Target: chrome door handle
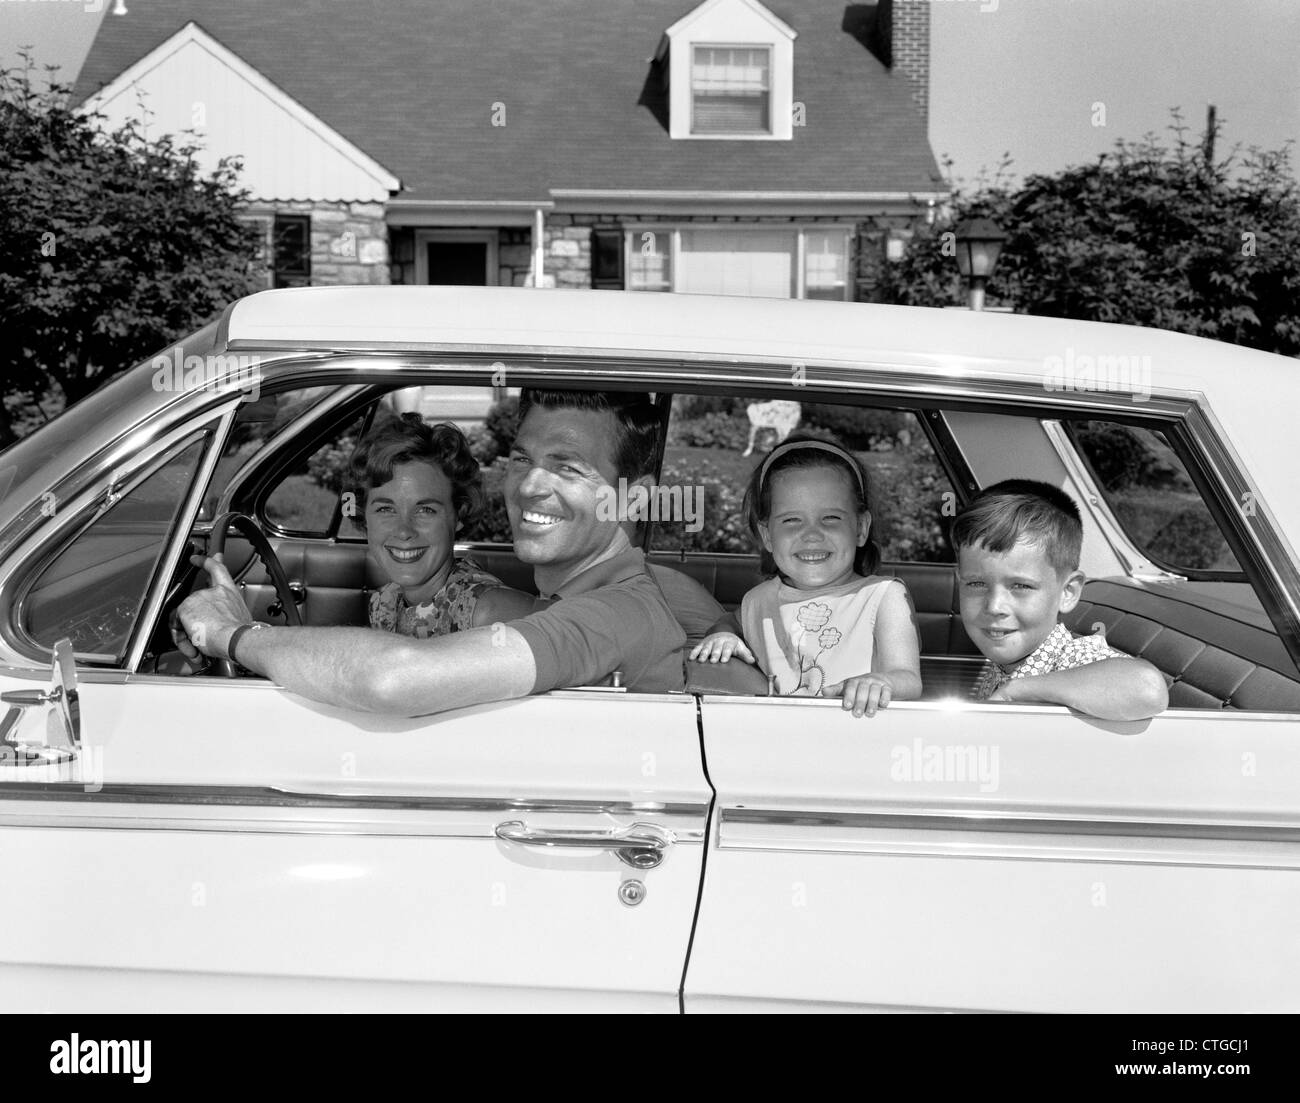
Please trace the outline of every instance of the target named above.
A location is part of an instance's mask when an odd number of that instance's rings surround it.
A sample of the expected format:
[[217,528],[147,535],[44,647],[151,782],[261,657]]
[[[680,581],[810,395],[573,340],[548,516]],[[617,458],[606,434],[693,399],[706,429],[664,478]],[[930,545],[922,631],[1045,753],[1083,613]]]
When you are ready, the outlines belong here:
[[652,869],[662,862],[668,848],[675,840],[674,833],[652,823],[635,823],[625,827],[606,829],[558,829],[530,828],[520,820],[499,823],[495,829],[495,836],[504,841],[530,846],[587,848],[613,850],[620,860],[636,869]]

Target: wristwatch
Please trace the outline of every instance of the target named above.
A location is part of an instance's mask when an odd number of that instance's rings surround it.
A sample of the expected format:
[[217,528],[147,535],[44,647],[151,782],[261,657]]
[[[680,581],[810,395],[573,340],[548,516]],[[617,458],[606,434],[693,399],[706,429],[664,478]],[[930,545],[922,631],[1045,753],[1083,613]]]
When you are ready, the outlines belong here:
[[236,655],[236,645],[245,632],[265,629],[270,626],[262,622],[254,621],[238,626],[233,632],[228,642],[227,653],[229,659],[237,665],[240,665]]

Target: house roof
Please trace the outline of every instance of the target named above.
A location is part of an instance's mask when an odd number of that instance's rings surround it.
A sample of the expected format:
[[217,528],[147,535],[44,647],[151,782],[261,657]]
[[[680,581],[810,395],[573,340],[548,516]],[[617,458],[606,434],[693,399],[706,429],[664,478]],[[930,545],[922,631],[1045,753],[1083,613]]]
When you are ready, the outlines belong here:
[[[553,189],[638,192],[700,190],[718,193],[907,193],[943,190],[919,110],[902,75],[891,72],[841,25],[846,8],[819,0],[781,0],[770,9],[796,31],[794,99],[805,104],[806,125],[795,128],[792,141],[672,141],[667,132],[666,95],[652,76],[650,61],[666,29],[696,8],[696,0],[466,0],[296,0],[292,3],[232,4],[227,0],[153,0],[131,6],[129,17],[106,16],[75,86],[74,99],[84,100],[192,21],[403,181],[403,199],[472,203],[547,201]],[[504,105],[504,126],[492,123],[496,105]]]

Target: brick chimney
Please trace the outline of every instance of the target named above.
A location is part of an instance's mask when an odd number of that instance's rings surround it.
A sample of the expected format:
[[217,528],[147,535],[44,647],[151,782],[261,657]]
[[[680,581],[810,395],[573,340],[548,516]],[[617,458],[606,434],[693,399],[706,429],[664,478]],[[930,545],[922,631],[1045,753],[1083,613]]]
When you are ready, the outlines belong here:
[[874,38],[881,57],[890,68],[908,81],[913,99],[928,126],[928,111],[930,68],[930,0],[879,0]]

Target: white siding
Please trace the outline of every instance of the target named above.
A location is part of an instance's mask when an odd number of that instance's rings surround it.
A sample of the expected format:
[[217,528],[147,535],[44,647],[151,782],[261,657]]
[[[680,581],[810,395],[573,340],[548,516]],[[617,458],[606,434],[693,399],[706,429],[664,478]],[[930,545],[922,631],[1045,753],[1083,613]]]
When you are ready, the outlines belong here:
[[398,182],[383,168],[191,24],[128,71],[88,104],[106,113],[111,127],[135,117],[151,138],[192,129],[203,148],[198,159],[209,171],[221,156],[239,154],[245,159],[240,182],[251,189],[255,200],[384,202]]

